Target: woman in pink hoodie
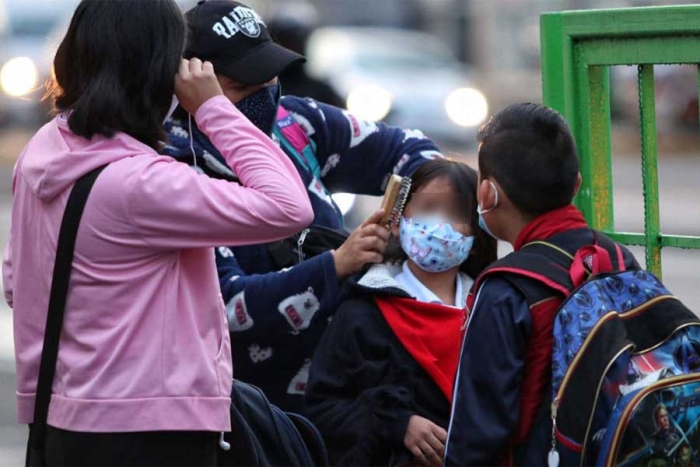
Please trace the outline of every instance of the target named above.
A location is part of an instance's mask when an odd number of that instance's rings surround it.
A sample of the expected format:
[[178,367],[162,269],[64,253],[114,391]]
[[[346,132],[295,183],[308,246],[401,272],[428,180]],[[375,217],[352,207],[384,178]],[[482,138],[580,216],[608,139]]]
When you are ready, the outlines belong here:
[[[36,134],[20,156],[14,171],[11,233],[2,268],[6,300],[13,309],[16,358],[18,422],[31,423],[59,227],[71,188],[80,177],[108,163],[92,190],[79,228],[49,413],[46,449],[49,465],[215,465],[218,432],[230,430],[231,352],[224,305],[220,294],[212,247],[278,241],[306,227],[313,217],[307,194],[292,163],[274,143],[239,113],[222,94],[211,65],[198,60],[180,61],[185,39],[185,22],[174,0],[82,0],[54,60],[56,117]],[[223,155],[240,180],[240,185],[202,176],[184,164],[157,154],[164,138],[161,127],[175,94]]]

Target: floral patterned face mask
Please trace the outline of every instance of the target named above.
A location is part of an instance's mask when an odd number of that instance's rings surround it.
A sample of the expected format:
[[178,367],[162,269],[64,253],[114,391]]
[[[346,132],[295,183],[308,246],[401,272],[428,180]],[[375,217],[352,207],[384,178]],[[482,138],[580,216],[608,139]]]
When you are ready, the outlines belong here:
[[436,273],[443,272],[458,266],[468,259],[474,240],[474,236],[466,236],[455,230],[450,223],[438,217],[420,217],[415,219],[407,218],[402,218],[400,222],[400,239],[403,250],[414,263],[427,272]]

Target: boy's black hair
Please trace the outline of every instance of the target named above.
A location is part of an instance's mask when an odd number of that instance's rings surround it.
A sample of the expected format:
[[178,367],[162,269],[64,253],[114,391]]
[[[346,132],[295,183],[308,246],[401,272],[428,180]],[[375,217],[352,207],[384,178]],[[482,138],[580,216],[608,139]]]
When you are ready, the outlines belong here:
[[72,132],[89,139],[96,135],[110,137],[122,131],[156,150],[165,138],[162,126],[174,94],[175,78],[178,71],[186,39],[186,26],[183,14],[174,0],[121,0],[117,1],[83,0],[78,6],[72,18],[69,28],[58,49],[54,61],[54,78],[51,88],[55,108],[59,112],[70,110],[69,123]]
[[498,182],[516,208],[528,217],[533,218],[560,207],[570,204],[573,200],[579,169],[578,155],[574,140],[568,125],[560,114],[553,110],[541,105],[530,103],[522,103],[509,106],[497,114],[479,130],[478,138],[480,145],[478,161],[481,180],[492,177]]
[[[410,203],[412,195],[434,180],[443,178],[450,185],[458,199],[465,219],[469,219],[472,233],[475,237],[473,246],[468,259],[460,267],[460,271],[475,279],[483,269],[497,259],[497,242],[479,227],[476,212],[477,207],[476,192],[478,181],[477,172],[466,164],[445,159],[436,159],[425,163],[416,170],[411,177],[412,183],[407,202]],[[393,239],[385,255],[386,260],[392,262],[401,262],[407,258],[397,239]]]

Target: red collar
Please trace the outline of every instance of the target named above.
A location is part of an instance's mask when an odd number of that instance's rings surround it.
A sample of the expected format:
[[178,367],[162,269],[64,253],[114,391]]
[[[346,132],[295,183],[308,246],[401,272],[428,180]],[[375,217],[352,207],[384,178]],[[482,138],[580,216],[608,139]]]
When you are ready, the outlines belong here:
[[393,332],[404,347],[436,383],[447,399],[451,402],[454,382],[459,362],[462,333],[461,328],[464,321],[464,310],[438,304],[426,303],[407,298],[375,296],[375,301]]
[[537,240],[545,240],[556,234],[570,230],[588,227],[582,213],[574,205],[568,205],[548,212],[536,218],[527,225],[519,234],[514,245],[514,250],[518,250],[528,243]]

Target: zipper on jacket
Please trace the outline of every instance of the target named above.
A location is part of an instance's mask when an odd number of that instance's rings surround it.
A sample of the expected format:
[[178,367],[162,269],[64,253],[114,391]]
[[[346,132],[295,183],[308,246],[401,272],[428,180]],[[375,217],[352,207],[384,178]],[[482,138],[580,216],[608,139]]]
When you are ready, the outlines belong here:
[[556,425],[559,399],[555,397],[552,402],[551,407],[552,428],[551,439],[551,449],[548,455],[548,467],[558,467],[560,461],[559,454],[556,449],[556,435],[557,423]]
[[300,236],[297,242],[298,254],[299,263],[303,262],[305,258],[304,252],[303,251],[303,247],[307,236],[310,232],[310,231],[309,227],[301,232]]

